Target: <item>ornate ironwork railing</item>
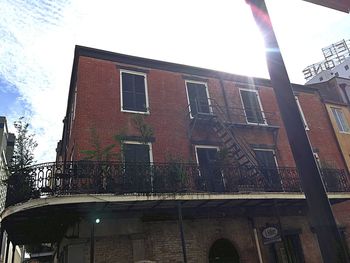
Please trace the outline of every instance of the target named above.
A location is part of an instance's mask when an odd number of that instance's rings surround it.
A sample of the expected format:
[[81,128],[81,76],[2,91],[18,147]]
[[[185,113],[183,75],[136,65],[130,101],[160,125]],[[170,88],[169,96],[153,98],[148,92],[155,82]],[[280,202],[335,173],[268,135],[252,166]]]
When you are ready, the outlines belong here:
[[[253,174],[251,169],[243,167],[226,166],[220,165],[201,167],[196,164],[188,163],[125,163],[78,161],[77,162],[47,163],[31,166],[12,174],[7,181],[7,195],[6,206],[26,201],[30,199],[58,195],[67,195],[87,193],[92,194],[100,194],[107,193],[119,195],[135,193],[136,194],[189,193],[217,193],[240,192],[302,192],[298,173],[296,168],[285,168],[270,169],[262,167],[256,167],[260,174]],[[343,192],[350,191],[350,185],[345,171],[337,169],[324,169],[322,173],[327,190],[333,192]]]

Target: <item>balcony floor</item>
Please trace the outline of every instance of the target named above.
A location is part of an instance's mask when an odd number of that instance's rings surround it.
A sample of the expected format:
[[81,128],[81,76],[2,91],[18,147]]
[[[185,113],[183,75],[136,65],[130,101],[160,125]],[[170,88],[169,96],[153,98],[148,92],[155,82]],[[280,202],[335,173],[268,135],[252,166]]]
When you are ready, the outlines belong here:
[[[68,226],[77,222],[80,218],[90,216],[95,213],[110,217],[120,216],[127,217],[142,217],[142,220],[163,220],[168,219],[177,220],[177,206],[180,201],[183,209],[184,219],[197,219],[203,217],[224,215],[256,216],[273,216],[277,204],[281,216],[306,214],[307,206],[304,194],[300,193],[276,193],[270,192],[248,193],[216,194],[218,193],[168,194],[145,195],[135,194],[119,195],[99,194],[59,196],[35,199],[9,207],[1,214],[2,223],[8,233],[11,240],[17,244],[24,244],[36,242],[54,242],[60,239]],[[350,193],[329,193],[328,195],[332,204],[350,200]]]

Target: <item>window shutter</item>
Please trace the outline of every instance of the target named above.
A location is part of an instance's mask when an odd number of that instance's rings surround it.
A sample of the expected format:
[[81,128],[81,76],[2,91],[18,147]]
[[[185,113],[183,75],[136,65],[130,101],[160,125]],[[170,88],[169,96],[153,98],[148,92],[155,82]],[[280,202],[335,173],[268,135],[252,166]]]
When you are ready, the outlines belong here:
[[122,92],[123,106],[123,110],[128,110],[145,112],[147,111],[146,98],[145,76],[141,75],[124,72],[122,72]]

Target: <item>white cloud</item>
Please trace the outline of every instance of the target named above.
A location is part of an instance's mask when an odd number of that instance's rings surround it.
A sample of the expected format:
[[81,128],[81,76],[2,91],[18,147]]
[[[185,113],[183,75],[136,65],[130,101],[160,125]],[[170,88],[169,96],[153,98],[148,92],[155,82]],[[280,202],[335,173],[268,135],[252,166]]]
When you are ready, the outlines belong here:
[[[240,74],[267,77],[267,71],[264,58],[262,39],[251,17],[250,11],[243,1],[222,0],[218,2],[210,0],[174,1],[153,0],[145,1],[136,0],[120,1],[105,0],[95,1],[77,0],[73,1],[63,0],[57,1],[49,0],[33,1],[5,0],[0,2],[0,10],[5,10],[0,17],[0,76],[16,86],[21,96],[30,108],[31,124],[36,134],[39,145],[35,155],[39,161],[54,161],[56,144],[62,134],[62,120],[65,114],[71,70],[73,59],[74,45],[79,44],[126,54],[134,55],[209,68]],[[333,42],[320,37],[314,47],[308,46],[308,33],[318,35],[326,30],[328,17],[332,26],[340,20],[343,26],[350,21],[341,14],[327,9],[311,7],[303,2],[268,0],[269,5],[284,8],[283,16],[276,16],[276,11],[270,13],[277,18],[276,30],[281,39],[281,45],[293,81],[302,82],[301,70],[306,66],[321,59],[320,48]],[[303,23],[311,23],[317,19],[314,15],[321,15],[324,20],[319,28],[306,30]],[[15,114],[22,115],[24,111],[16,108],[16,112],[11,115],[10,119],[15,118]],[[301,23],[293,27],[290,23],[292,19]],[[344,31],[338,31],[334,37],[338,37]],[[299,34],[299,41],[295,40],[295,34]],[[299,12],[296,20],[295,12]],[[311,56],[312,52],[319,54]],[[297,48],[298,54],[293,53]],[[312,10],[308,14],[305,10]],[[350,38],[345,35],[341,38]]]

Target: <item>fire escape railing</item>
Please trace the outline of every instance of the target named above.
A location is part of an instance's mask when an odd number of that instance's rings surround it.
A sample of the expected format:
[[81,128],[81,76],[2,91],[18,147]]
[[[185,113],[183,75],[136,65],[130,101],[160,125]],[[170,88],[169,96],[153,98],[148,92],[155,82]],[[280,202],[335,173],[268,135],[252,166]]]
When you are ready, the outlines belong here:
[[[8,192],[6,202],[6,207],[32,199],[61,195],[90,194],[113,194],[117,195],[132,194],[146,195],[151,194],[174,193],[217,193],[258,192],[302,192],[297,168],[280,167],[276,169],[271,169],[263,167],[254,167],[259,173],[252,173],[251,168],[230,166],[220,164],[202,167],[192,163],[124,163],[106,162],[76,161],[78,162],[47,163],[31,166],[12,174],[7,181]],[[350,192],[350,186],[347,175],[343,169],[324,169],[322,173],[327,190],[331,192]]]

